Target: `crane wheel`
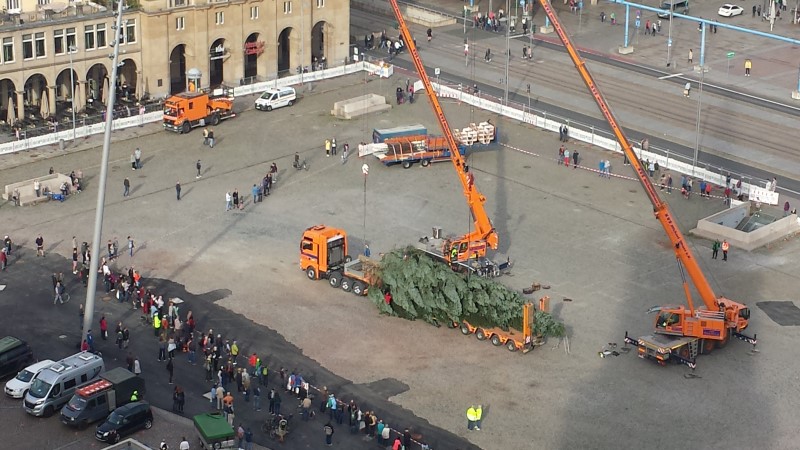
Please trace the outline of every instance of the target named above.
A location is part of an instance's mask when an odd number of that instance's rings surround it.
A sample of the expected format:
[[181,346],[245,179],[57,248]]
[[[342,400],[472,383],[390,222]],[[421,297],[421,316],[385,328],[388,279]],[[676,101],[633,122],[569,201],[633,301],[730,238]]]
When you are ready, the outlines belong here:
[[679,349],[678,354],[681,358],[688,359],[689,359],[689,356],[690,352],[688,346],[689,345],[685,345]]
[[477,329],[476,329],[475,333],[478,340],[482,341],[486,340],[487,337],[485,332],[483,329],[479,328]]
[[503,343],[498,335],[494,334],[493,334],[490,339],[491,343],[495,346],[499,346],[503,345]]
[[725,338],[723,340],[717,341],[716,342],[716,348],[720,349],[725,348],[730,341],[732,333],[732,332],[729,328],[726,332]]
[[704,339],[702,343],[702,353],[705,354],[711,354],[716,346],[716,341],[709,339]]
[[463,335],[467,335],[471,334],[471,332],[469,328],[465,323],[461,323],[459,328]]

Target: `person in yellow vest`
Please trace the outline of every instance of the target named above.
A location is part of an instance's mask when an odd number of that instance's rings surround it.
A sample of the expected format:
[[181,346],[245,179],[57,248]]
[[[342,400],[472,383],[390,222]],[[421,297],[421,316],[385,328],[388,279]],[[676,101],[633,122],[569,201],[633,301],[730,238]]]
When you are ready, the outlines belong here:
[[325,140],[325,145],[326,157],[330,157],[331,149],[331,145],[332,147],[331,141],[328,139]]
[[480,427],[482,418],[482,405],[478,405],[478,406],[475,410],[476,417],[475,424],[475,430],[480,431]]
[[752,63],[750,59],[746,59],[744,64],[745,70],[745,76],[748,77],[750,76],[750,72],[752,67]]
[[162,324],[161,320],[158,315],[158,313],[156,313],[153,318],[153,321],[154,335],[158,337],[160,330]]
[[727,257],[729,248],[729,243],[726,241],[728,240],[723,240],[721,248],[722,248],[723,256],[723,261],[727,261]]
[[139,400],[139,397],[138,390],[134,390],[130,398],[130,402],[135,402]]
[[474,405],[472,405],[467,409],[466,413],[468,421],[468,430],[472,431],[475,427],[476,422],[477,418],[477,412]]

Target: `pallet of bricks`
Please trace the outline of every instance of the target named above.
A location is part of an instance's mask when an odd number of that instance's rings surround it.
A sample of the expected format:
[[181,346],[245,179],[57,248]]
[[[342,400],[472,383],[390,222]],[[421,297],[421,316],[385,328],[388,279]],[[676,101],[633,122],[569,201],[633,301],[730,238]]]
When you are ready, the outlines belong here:
[[482,122],[478,124],[472,123],[469,126],[462,129],[455,129],[453,133],[457,141],[462,144],[467,146],[471,146],[476,143],[487,145],[494,140],[495,132],[495,127],[491,124],[487,122]]

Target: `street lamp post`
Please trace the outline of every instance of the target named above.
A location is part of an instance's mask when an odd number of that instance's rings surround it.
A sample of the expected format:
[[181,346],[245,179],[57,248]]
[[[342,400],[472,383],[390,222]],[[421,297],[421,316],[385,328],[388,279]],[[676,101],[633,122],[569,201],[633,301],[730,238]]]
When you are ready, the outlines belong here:
[[[504,94],[504,105],[508,106],[509,86],[509,76],[510,54],[510,16],[509,19],[506,23],[506,58],[505,71]],[[507,0],[506,5],[506,9],[510,11],[510,0]]]
[[73,134],[73,141],[77,140],[76,139],[76,122],[75,99],[75,87],[74,72],[73,53],[77,51],[77,48],[74,46],[69,46],[68,50],[70,62],[70,69],[71,91],[71,106],[72,112]]
[[669,23],[668,33],[667,48],[667,57],[666,66],[669,67],[671,66],[671,60],[672,38],[673,16],[674,4],[674,0],[670,0]]

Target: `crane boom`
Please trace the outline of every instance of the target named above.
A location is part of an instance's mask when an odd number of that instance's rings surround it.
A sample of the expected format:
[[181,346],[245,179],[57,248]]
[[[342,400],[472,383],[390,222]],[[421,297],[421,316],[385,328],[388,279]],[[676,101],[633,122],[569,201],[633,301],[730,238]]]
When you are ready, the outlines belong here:
[[685,268],[706,307],[710,310],[718,310],[718,299],[699,266],[667,204],[662,201],[649,179],[645,169],[634,152],[630,142],[619,125],[614,115],[595,82],[591,74],[567,35],[548,0],[539,0],[546,14],[552,23],[556,32],[564,45],[572,61],[579,72],[581,77],[588,88],[634,170],[639,181],[652,204],[655,216],[661,224],[669,238],[676,256]]
[[[486,247],[496,250],[498,246],[498,235],[484,207],[486,199],[478,190],[475,185],[473,176],[470,172],[465,160],[459,150],[451,129],[449,125],[435,91],[426,72],[413,39],[402,15],[397,0],[389,0],[398,24],[405,45],[408,49],[415,67],[416,71],[422,82],[425,90],[448,146],[451,161],[459,177],[474,223],[475,229],[471,232],[454,240],[452,246],[458,248],[463,248],[464,251],[459,250],[456,260],[462,260],[470,258],[476,255],[484,256],[486,252]],[[444,251],[445,257],[450,258],[450,251]],[[463,247],[460,243],[466,243]]]

